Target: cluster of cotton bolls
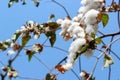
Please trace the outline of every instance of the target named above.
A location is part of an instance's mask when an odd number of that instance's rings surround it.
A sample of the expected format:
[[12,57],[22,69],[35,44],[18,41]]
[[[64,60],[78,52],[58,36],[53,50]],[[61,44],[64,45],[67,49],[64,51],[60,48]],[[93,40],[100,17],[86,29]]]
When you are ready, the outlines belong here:
[[[98,23],[102,20],[100,19],[101,17],[101,12],[100,12],[104,6],[105,4],[105,0],[82,0],[81,3],[83,6],[78,10],[78,14],[73,18],[71,19],[67,17],[68,18],[62,19],[58,19],[56,22],[62,26],[60,26],[62,30],[60,33],[60,35],[66,40],[70,40],[68,39],[73,38],[74,40],[71,44],[69,49],[69,53],[67,61],[64,65],[61,66],[66,70],[68,70],[72,68],[74,64],[77,53],[86,43],[91,41],[92,40],[93,40],[91,36],[91,32],[92,33],[96,34],[98,30]],[[89,57],[90,56],[92,55],[93,51],[92,49],[87,49],[87,50],[84,54]]]

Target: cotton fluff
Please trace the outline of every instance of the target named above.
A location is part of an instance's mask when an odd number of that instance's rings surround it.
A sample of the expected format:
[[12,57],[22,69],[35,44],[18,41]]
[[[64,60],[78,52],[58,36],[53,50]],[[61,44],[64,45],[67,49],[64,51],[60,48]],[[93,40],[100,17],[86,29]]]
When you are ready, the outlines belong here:
[[73,30],[73,34],[72,32],[73,36],[74,39],[79,38],[84,38],[85,37],[85,33],[83,28],[79,26],[75,27]]
[[64,19],[59,19],[56,21],[58,24],[62,24],[63,20]]
[[60,33],[61,36],[65,36],[65,35],[67,32],[67,30],[71,24],[71,20],[65,19],[62,23],[60,27],[62,28],[62,31]]
[[96,33],[98,30],[98,25],[97,24],[93,25],[90,25],[88,24],[85,29],[86,33],[90,35],[91,35],[91,33],[97,34]]
[[74,41],[72,43],[69,49],[69,53],[70,52],[68,56],[67,63],[63,65],[63,68],[67,70],[71,69],[73,67],[75,60],[74,60],[77,54],[76,52],[80,49],[81,49],[82,46],[86,44],[86,40],[83,38],[79,38]]
[[80,7],[78,11],[79,14],[84,14],[91,9],[90,8],[89,6],[82,6],[84,7]]
[[67,63],[62,66],[65,70],[69,70],[72,69],[73,65],[73,63]]
[[97,23],[97,20],[96,19],[98,15],[99,11],[92,9],[88,11],[85,15],[85,21],[84,19],[85,24],[92,24],[92,25]]

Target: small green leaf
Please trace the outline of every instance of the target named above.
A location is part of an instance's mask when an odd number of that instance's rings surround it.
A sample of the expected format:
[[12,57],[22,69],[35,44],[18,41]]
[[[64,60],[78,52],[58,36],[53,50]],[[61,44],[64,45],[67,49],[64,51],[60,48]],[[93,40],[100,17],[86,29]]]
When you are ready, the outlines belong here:
[[49,19],[51,19],[55,17],[54,13],[53,15],[52,13],[49,17]]
[[55,32],[48,32],[47,31],[46,36],[49,37],[49,41],[51,45],[52,48],[56,40],[56,36]]
[[22,37],[22,49],[24,47],[31,38],[31,36],[29,34],[28,36]]
[[102,17],[102,23],[104,27],[106,26],[109,20],[109,18],[108,14],[103,14]]
[[26,49],[26,53],[28,56],[28,61],[30,62],[35,52],[32,50]]
[[114,62],[111,56],[107,54],[105,54],[104,57],[104,67],[103,65],[104,68],[108,67],[114,63]]
[[18,39],[21,34],[22,33],[15,33],[11,36],[13,37],[11,38],[14,43],[17,39]]
[[51,80],[51,76],[48,72],[48,74],[46,74],[46,79],[44,80]]
[[86,51],[88,49],[89,45],[87,44],[85,45],[78,51],[76,56],[74,60],[76,60],[78,57],[80,55]]
[[29,55],[28,56],[28,61],[30,62],[33,56],[33,54]]
[[95,38],[95,33],[91,33],[90,37],[91,36],[94,40]]
[[102,42],[101,38],[96,38],[95,41],[96,44],[100,44]]

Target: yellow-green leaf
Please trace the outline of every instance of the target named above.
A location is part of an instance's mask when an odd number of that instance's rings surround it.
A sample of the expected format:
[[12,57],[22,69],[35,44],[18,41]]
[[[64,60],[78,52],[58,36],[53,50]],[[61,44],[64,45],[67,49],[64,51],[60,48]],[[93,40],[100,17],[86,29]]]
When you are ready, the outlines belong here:
[[101,38],[96,38],[95,41],[96,44],[100,44],[102,42]]
[[103,14],[102,17],[102,23],[104,27],[106,26],[109,20],[109,18],[108,14]]
[[31,36],[29,34],[28,36],[22,37],[22,49],[24,47],[31,38]]

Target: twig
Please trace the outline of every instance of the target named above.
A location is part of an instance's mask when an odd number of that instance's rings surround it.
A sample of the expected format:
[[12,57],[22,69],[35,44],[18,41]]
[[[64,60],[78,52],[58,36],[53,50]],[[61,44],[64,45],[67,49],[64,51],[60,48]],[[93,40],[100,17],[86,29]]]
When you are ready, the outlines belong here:
[[43,61],[36,56],[35,55],[32,57],[36,57],[34,58],[36,59],[43,65],[49,70],[51,70]]
[[120,37],[116,39],[111,42],[110,43],[105,49],[103,53],[102,51],[101,53],[97,58],[94,66],[90,75],[87,79],[88,80],[93,76],[95,70],[99,60],[105,53],[106,55],[106,52],[112,44],[119,40],[120,40]]
[[70,16],[68,12],[65,7],[61,4],[54,0],[50,0],[55,3],[61,7],[63,8],[63,9],[66,13],[69,18]]
[[112,36],[119,35],[120,33],[120,32],[117,32],[109,34],[104,34],[98,38],[104,38]]
[[52,47],[47,45],[43,45],[44,47],[48,47],[57,49],[66,53],[67,53],[69,52],[65,50],[55,46]]
[[82,80],[80,78],[73,69],[71,69],[72,73],[76,76],[78,80]]
[[43,79],[38,79],[27,77],[18,76],[19,79],[23,79],[27,80],[25,79],[30,80],[45,80]]

